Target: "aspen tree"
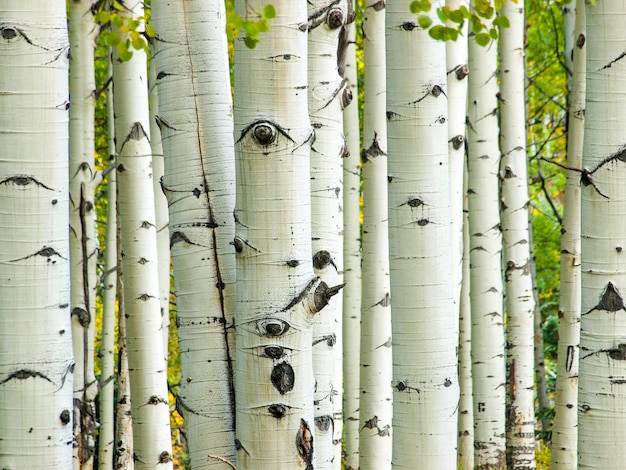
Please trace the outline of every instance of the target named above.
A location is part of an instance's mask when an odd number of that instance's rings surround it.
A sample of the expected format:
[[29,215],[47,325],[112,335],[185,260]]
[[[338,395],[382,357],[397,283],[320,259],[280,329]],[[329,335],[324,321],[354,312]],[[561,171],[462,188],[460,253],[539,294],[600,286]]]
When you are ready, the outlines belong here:
[[[387,98],[390,265],[391,280],[393,357],[393,466],[400,468],[452,468],[456,467],[457,419],[459,392],[457,368],[458,314],[454,306],[450,246],[450,197],[448,179],[448,142],[446,87],[445,44],[430,37],[427,31],[418,25],[409,8],[410,1],[386,2]],[[433,2],[434,9],[442,2]]]
[[574,50],[572,84],[569,96],[569,110],[566,182],[561,235],[561,256],[559,322],[559,333],[555,403],[555,414],[552,432],[552,469],[557,470],[572,470],[577,468],[577,417],[578,371],[580,328],[581,276],[580,253],[580,206],[581,188],[579,171],[582,167],[583,140],[585,117],[585,69],[586,65],[585,8],[583,0],[577,0],[576,5],[575,43]]
[[226,52],[225,11],[223,2],[166,1],[153,1],[153,19],[157,37],[155,41],[159,99],[159,111],[157,121],[161,127],[165,157],[165,173],[162,184],[168,201],[170,217],[170,238],[177,302],[177,319],[181,364],[182,381],[176,404],[185,419],[191,468],[227,468],[227,462],[235,463],[236,456],[234,426],[234,338],[233,318],[235,291],[235,252],[232,244],[235,233],[233,213],[235,202],[235,165],[232,112],[228,62]]
[[68,119],[68,42],[65,1],[36,1],[22,2],[9,0],[4,2],[0,14],[0,108],[0,150],[2,157],[0,168],[0,282],[0,455],[0,468],[71,468],[72,450],[73,369],[70,310]]
[[582,159],[581,216],[581,320],[578,395],[578,468],[601,468],[606,470],[623,468],[626,457],[626,388],[626,371],[624,365],[626,358],[626,324],[623,295],[626,290],[626,260],[623,248],[626,241],[626,180],[624,126],[626,115],[625,75],[626,71],[625,51],[626,47],[626,1],[617,0],[609,2],[601,1],[586,5],[586,27],[587,33],[585,130]]

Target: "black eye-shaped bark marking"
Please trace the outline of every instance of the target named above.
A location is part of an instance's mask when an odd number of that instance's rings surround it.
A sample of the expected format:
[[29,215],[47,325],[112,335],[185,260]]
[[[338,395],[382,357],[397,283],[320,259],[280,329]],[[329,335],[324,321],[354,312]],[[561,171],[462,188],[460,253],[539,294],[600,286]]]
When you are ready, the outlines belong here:
[[400,28],[406,31],[411,31],[418,27],[416,23],[411,21],[409,21],[402,23],[400,26]]
[[63,425],[67,425],[70,421],[70,415],[71,417],[69,410],[63,410],[60,415],[59,418],[62,424]]
[[300,457],[306,465],[305,470],[313,470],[314,438],[309,426],[306,420],[302,419],[297,432],[295,442],[298,453]]
[[286,333],[289,329],[289,324],[279,319],[270,318],[262,320],[257,323],[257,328],[260,333],[264,336],[280,336]]
[[450,141],[452,145],[455,150],[459,150],[463,144],[465,140],[464,136],[462,135],[458,135],[453,137]]
[[273,359],[277,359],[281,358],[284,354],[284,348],[279,346],[268,346],[264,348],[264,351],[265,355]]
[[344,15],[342,9],[338,8],[330,10],[327,15],[326,20],[327,26],[331,29],[336,29],[343,25],[344,21]]
[[335,265],[334,264],[331,255],[328,251],[324,250],[320,250],[314,254],[313,259],[313,266],[317,269],[322,269],[331,264]]
[[284,417],[288,410],[287,406],[283,404],[273,404],[268,407],[268,412],[274,417],[278,419]]
[[315,421],[316,428],[323,432],[328,431],[334,423],[332,416],[326,415],[321,415],[323,416],[319,416],[315,417],[314,421]]
[[5,42],[17,41],[25,37],[21,30],[15,27],[11,26],[2,26],[0,29],[0,36]]
[[266,120],[258,120],[253,122],[243,129],[237,142],[241,141],[250,132],[253,139],[259,144],[263,146],[267,146],[275,142],[279,135],[286,137],[289,141],[294,142],[286,130],[277,124]]
[[279,392],[282,395],[293,390],[294,385],[295,381],[295,373],[291,365],[285,362],[282,362],[275,365],[272,370],[271,375],[271,381],[274,386]]

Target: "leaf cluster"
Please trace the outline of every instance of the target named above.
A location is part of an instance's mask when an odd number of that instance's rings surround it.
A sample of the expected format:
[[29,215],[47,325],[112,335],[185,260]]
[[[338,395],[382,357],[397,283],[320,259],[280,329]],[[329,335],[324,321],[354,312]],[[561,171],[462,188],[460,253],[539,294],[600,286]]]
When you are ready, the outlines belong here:
[[245,45],[250,49],[254,49],[260,40],[259,38],[260,34],[269,31],[270,27],[269,21],[276,17],[276,11],[273,5],[269,4],[263,8],[263,11],[256,11],[259,19],[255,21],[244,19],[232,10],[227,13],[227,21],[226,30],[229,41],[236,39],[242,31],[245,33],[244,40]]
[[146,38],[150,39],[155,37],[155,30],[149,22],[150,10],[146,9],[146,16],[134,17],[120,14],[128,9],[118,1],[114,0],[109,10],[102,8],[95,15],[95,22],[101,26],[99,40],[102,45],[108,46],[117,49],[117,55],[119,60],[124,62],[128,61],[132,58],[134,50],[142,50],[148,53],[148,45]]
[[[437,8],[436,13],[441,23],[434,25],[431,18],[427,13],[431,12],[432,5],[430,0],[415,0],[410,5],[411,12],[418,15],[418,25],[423,29],[428,30],[429,35],[435,40],[448,41],[456,41],[462,33],[462,28],[467,20],[476,43],[482,46],[486,46],[493,40],[497,40],[499,36],[498,29],[510,27],[510,22],[506,17],[497,14],[501,9],[501,0],[497,0],[492,4],[491,0],[476,0],[470,10],[464,4],[457,9],[453,9],[447,6]],[[492,20],[489,25],[483,20]],[[516,3],[518,0],[510,0]]]

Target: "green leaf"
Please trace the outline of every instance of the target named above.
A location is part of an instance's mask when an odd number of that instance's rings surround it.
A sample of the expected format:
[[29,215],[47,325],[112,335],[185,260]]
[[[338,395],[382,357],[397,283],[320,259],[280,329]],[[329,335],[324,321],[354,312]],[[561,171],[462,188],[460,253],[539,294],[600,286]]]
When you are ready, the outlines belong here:
[[259,41],[256,37],[248,36],[246,36],[244,40],[245,45],[250,49],[254,49]]
[[491,28],[489,31],[489,35],[492,39],[497,40],[498,36],[498,33],[496,28]]
[[119,60],[123,62],[127,62],[131,59],[133,55],[133,51],[125,48],[118,48],[118,56]]
[[475,36],[475,40],[477,44],[484,47],[484,46],[488,45],[491,40],[490,35],[486,33],[480,33]]
[[452,11],[448,17],[452,22],[463,25],[465,19],[463,13],[459,10],[454,10],[456,11]]
[[445,40],[445,28],[441,25],[436,25],[434,26],[428,30],[429,35],[434,39],[437,40]]
[[469,19],[472,24],[472,33],[477,34],[481,32],[483,28],[482,22],[480,20],[477,16],[472,15]]
[[154,28],[152,25],[153,24],[147,24],[145,28],[145,33],[149,38],[153,38],[156,36]]
[[260,31],[260,33],[269,31],[270,28],[269,23],[266,19],[263,19],[258,22],[256,28],[259,33]]
[[119,45],[121,41],[121,39],[120,35],[116,32],[108,32],[103,38],[105,45],[113,47],[115,47]]
[[423,29],[428,29],[432,24],[432,20],[429,16],[425,15],[419,15],[417,21],[419,26]]
[[442,10],[444,9],[437,9],[437,13],[439,20],[443,23],[445,23],[447,20],[448,19],[446,13]]
[[494,19],[493,24],[494,26],[502,28],[508,28],[510,27],[510,23],[507,17],[503,16],[498,16],[498,17]]
[[447,28],[447,30],[448,36],[451,41],[455,41],[458,39],[459,33],[456,29],[452,28]]
[[109,22],[109,20],[110,16],[108,11],[101,11],[96,14],[95,19],[96,23],[101,24],[105,24]]
[[267,20],[272,19],[276,17],[276,11],[274,6],[270,4],[269,4],[264,7],[263,15]]
[[415,0],[417,1],[413,1],[410,5],[411,12],[415,14],[422,12],[426,12],[430,11],[431,7],[431,3],[430,0]]

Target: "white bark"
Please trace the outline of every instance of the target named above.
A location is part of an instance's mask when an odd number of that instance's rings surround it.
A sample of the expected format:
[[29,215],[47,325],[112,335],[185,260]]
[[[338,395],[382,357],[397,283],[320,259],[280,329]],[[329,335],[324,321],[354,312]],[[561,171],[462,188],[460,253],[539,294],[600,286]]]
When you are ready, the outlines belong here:
[[[313,409],[312,342],[312,318],[328,300],[332,292],[313,273],[311,246],[310,191],[310,148],[313,137],[307,106],[307,14],[305,2],[274,1],[277,15],[255,49],[246,49],[242,40],[236,41],[235,66],[235,126],[237,173],[236,235],[234,245],[237,252],[236,349],[236,421],[239,469],[272,469],[315,468]],[[247,1],[247,9],[238,11],[240,15],[254,20],[265,1]]]
[[[399,468],[456,468],[457,420],[459,392],[457,368],[458,314],[454,306],[450,259],[450,218],[448,168],[445,44],[431,39],[427,32],[417,26],[407,1],[387,1],[386,19],[388,154],[390,259],[393,339],[393,465]],[[435,1],[432,15],[440,4]]]
[[[450,192],[451,230],[451,257],[455,305],[460,309],[460,300],[462,285],[463,258],[463,197],[465,158],[465,130],[468,78],[468,61],[467,38],[468,25],[465,21],[462,30],[462,35],[455,41],[446,41],[446,55],[448,114],[449,181]],[[467,0],[446,0],[446,6],[456,11],[462,5],[467,6]],[[457,26],[455,23],[449,26]]]
[[159,113],[157,120],[161,126],[165,153],[165,173],[163,187],[168,200],[170,215],[170,236],[177,300],[177,317],[182,381],[177,400],[178,408],[185,418],[190,458],[193,468],[228,468],[226,462],[234,463],[236,456],[234,425],[234,393],[233,374],[234,336],[233,321],[235,286],[235,252],[231,244],[235,234],[233,212],[235,204],[235,161],[230,86],[224,27],[225,15],[223,2],[159,1],[153,3],[153,20],[157,35],[155,59],[158,71]]
[[[162,323],[160,309],[157,250],[151,152],[149,137],[149,124],[146,53],[142,50],[134,50],[132,58],[127,62],[114,61],[114,94],[116,138],[118,153],[118,204],[121,227],[122,265],[124,276],[124,300],[127,319],[127,341],[130,376],[131,402],[135,464],[136,468],[172,468],[167,381],[167,370],[163,364]],[[143,16],[143,3],[125,4],[126,8],[119,11],[120,16],[130,16],[135,19]]]
[[626,291],[626,260],[623,248],[626,242],[626,175],[623,128],[626,117],[626,60],[624,60],[626,47],[626,0],[590,4],[586,10],[588,51],[587,58],[585,125],[581,203],[581,229],[582,285],[578,412],[578,468],[622,469],[626,460],[626,370],[623,363],[626,358],[626,322],[622,293]]
[[[459,382],[460,386],[458,446],[458,464],[459,470],[470,470],[474,468],[474,417],[471,368],[472,368],[471,351],[471,313],[470,286],[469,221],[467,203],[467,197],[464,197],[463,220],[463,251],[462,284],[460,297],[459,320]],[[467,164],[464,173],[463,193],[467,195]]]
[[100,178],[95,168],[94,155],[95,151],[94,134],[95,92],[94,58],[95,40],[98,30],[93,17],[91,0],[70,1],[69,32],[71,52],[71,64],[69,82],[71,91],[70,114],[70,242],[72,339],[76,364],[74,372],[74,437],[76,442],[73,466],[77,469],[91,469],[94,462],[96,430],[96,414],[95,399],[98,392],[98,386],[94,373],[94,362],[96,271],[97,251],[96,244],[94,192]]
[[385,45],[385,6],[372,1],[366,3],[363,16],[364,84],[367,91],[364,97],[363,143],[362,160],[363,190],[363,239],[361,338],[361,391],[360,408],[359,460],[361,469],[383,469],[391,467],[392,438],[391,433],[392,409],[392,390],[389,386],[392,379],[391,320],[389,260],[387,189],[387,151]]
[[0,117],[0,148],[4,157],[0,166],[0,288],[0,462],[1,468],[72,468],[72,411],[73,367],[70,312],[68,119],[68,44],[65,1],[20,2],[4,1],[0,14],[0,105],[3,111]]
[[[114,451],[114,402],[115,382],[114,378],[115,370],[115,325],[118,264],[117,263],[117,196],[116,171],[112,170],[108,175],[107,192],[107,204],[106,233],[104,257],[104,273],[102,277],[102,311],[102,338],[100,346],[101,370],[100,382],[101,386],[98,396],[100,411],[99,416],[98,443],[98,469],[107,470],[113,467]],[[114,166],[116,158],[113,103],[113,85],[110,81],[106,90],[106,100],[109,164]],[[112,64],[109,59],[107,72],[108,78],[112,78]]]
[[152,153],[153,183],[155,202],[155,214],[157,238],[157,251],[160,307],[162,322],[163,352],[165,367],[167,367],[169,351],[169,325],[170,321],[169,314],[170,292],[170,252],[168,223],[169,223],[168,205],[167,200],[161,186],[161,181],[164,174],[164,162],[163,147],[160,127],[155,123],[159,112],[159,94],[157,90],[156,69],[155,61],[150,61],[149,70],[149,81],[150,141]]
[[343,110],[344,133],[349,154],[343,159],[343,170],[344,266],[343,315],[343,351],[349,352],[343,357],[343,405],[345,466],[347,470],[355,470],[359,468],[359,406],[360,387],[359,383],[361,303],[361,244],[360,211],[359,203],[360,195],[360,143],[358,97],[355,31],[355,22],[348,24],[346,58],[344,77],[347,78],[352,95],[352,103]]
[[480,470],[504,467],[505,455],[505,378],[503,308],[503,289],[501,273],[501,260],[502,240],[500,228],[498,178],[499,159],[497,109],[497,48],[494,42],[485,47],[477,45],[471,35],[469,39],[469,66],[467,134],[468,144],[468,196],[470,231],[470,269],[472,332],[472,377],[473,383],[475,435],[475,467]]
[[[315,140],[311,149],[311,188],[312,246],[314,273],[330,286],[341,283],[339,273],[342,269],[339,263],[339,234],[342,229],[340,210],[342,200],[341,161],[345,147],[341,114],[343,93],[349,93],[346,83],[338,74],[337,57],[339,34],[346,17],[345,1],[309,0],[307,4],[309,29],[308,54],[308,100],[311,123],[315,130]],[[333,401],[335,389],[341,386],[333,382],[333,368],[328,366],[334,362],[336,340],[335,321],[337,307],[340,303],[340,296],[330,301],[328,306],[315,317],[313,325],[313,370],[316,383],[314,399],[315,410],[314,415],[316,430],[316,469],[331,468],[334,456],[333,443],[334,422],[333,415]]]
[[585,28],[585,8],[583,0],[578,0],[576,4],[576,24],[575,28],[576,42],[574,53],[572,84],[569,100],[567,163],[565,197],[562,222],[559,323],[559,333],[555,403],[555,416],[552,431],[552,469],[557,470],[572,470],[577,468],[577,419],[578,369],[580,330],[581,275],[580,270],[580,195],[581,191],[580,172],[575,170],[582,168],[582,157],[585,111],[585,69],[586,65]]
[[502,158],[500,171],[501,187],[501,209],[505,274],[507,329],[507,464],[512,469],[535,469],[534,366],[534,301],[529,244],[528,215],[530,204],[528,189],[528,177],[526,153],[525,81],[524,70],[524,3],[503,2],[502,15],[508,18],[511,27],[500,29],[500,67],[501,93],[500,106],[501,128],[500,137]]

